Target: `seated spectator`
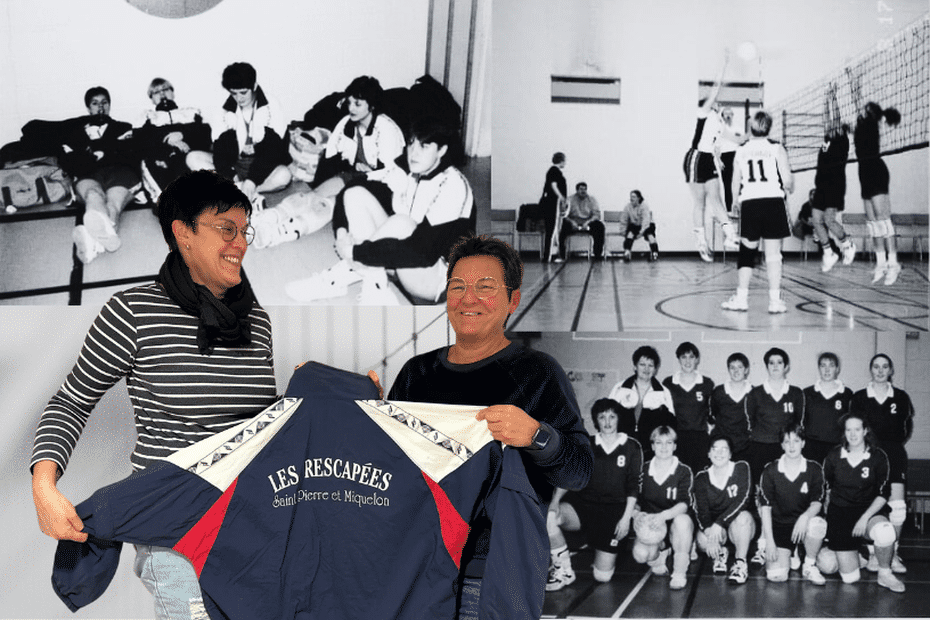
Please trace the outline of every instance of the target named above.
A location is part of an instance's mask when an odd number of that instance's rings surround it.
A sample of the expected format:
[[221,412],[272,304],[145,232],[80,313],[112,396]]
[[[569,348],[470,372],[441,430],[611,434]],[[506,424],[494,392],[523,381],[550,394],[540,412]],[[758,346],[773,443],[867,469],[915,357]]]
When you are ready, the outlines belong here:
[[377,79],[366,75],[353,80],[345,91],[348,114],[338,122],[331,135],[316,170],[312,190],[300,192],[287,197],[278,207],[257,213],[251,221],[256,231],[256,248],[262,248],[293,240],[316,231],[330,220],[337,201],[342,211],[343,189],[360,184],[380,201],[389,202],[391,198],[391,189],[382,182],[369,178],[366,173],[397,167],[396,159],[403,155],[405,143],[403,132],[393,120],[380,111],[383,91]]
[[191,107],[180,108],[175,101],[174,87],[167,79],[154,78],[148,88],[148,95],[155,107],[151,110],[146,111],[142,123],[133,133],[136,144],[142,158],[142,175],[143,185],[152,203],[157,202],[162,189],[188,170],[186,163],[187,154],[193,151],[208,151],[211,147],[210,126],[204,122],[199,109]]
[[559,238],[560,255],[564,259],[566,255],[566,239],[570,234],[583,233],[591,235],[594,241],[594,253],[596,258],[601,258],[603,254],[605,231],[600,208],[596,199],[587,193],[587,183],[579,182],[576,186],[576,193],[568,198],[569,210],[562,223]]
[[650,245],[650,261],[658,260],[658,247],[655,235],[656,229],[649,206],[645,202],[640,190],[633,190],[630,194],[630,202],[626,205],[621,213],[620,228],[624,237],[624,262],[630,262],[632,258],[632,246],[635,239],[642,236]]
[[635,429],[630,418],[625,425],[620,415],[621,405],[615,401],[604,398],[596,401],[591,409],[592,420],[597,433],[590,438],[594,456],[594,466],[588,486],[577,492],[556,487],[547,517],[547,528],[550,544],[551,564],[546,590],[556,591],[575,581],[575,574],[571,564],[570,554],[563,531],[577,531],[583,528],[589,545],[595,549],[593,569],[596,582],[607,582],[612,578],[620,545],[631,530],[631,521],[642,481],[643,454],[640,444],[632,435]]
[[85,205],[83,223],[75,228],[72,234],[78,258],[87,265],[103,252],[114,252],[122,245],[116,229],[120,215],[139,185],[138,162],[132,150],[132,126],[128,123],[112,119],[109,115],[111,102],[109,92],[103,86],[89,88],[84,99],[88,112],[79,128],[62,142],[61,167],[76,180],[75,191]]
[[419,301],[435,304],[446,289],[446,257],[455,240],[475,230],[475,215],[472,191],[466,177],[452,164],[460,159],[461,147],[458,131],[426,116],[414,122],[407,146],[405,168],[393,166],[368,173],[368,180],[382,182],[391,190],[384,194],[360,185],[347,188],[332,217],[339,262],[307,279],[289,284],[286,292],[293,298],[303,301],[345,296],[350,285],[363,281],[360,303],[382,305],[396,303],[396,299],[387,288],[387,269],[394,269],[398,280],[409,295]]
[[239,187],[259,209],[263,207],[262,193],[284,189],[292,178],[287,165],[290,159],[285,138],[286,122],[279,105],[267,96],[257,82],[256,70],[249,64],[240,62],[226,66],[222,76],[222,86],[231,94],[223,106],[222,120],[213,126],[213,154],[194,150],[187,156],[187,165],[191,170],[214,169],[220,174],[235,181]]

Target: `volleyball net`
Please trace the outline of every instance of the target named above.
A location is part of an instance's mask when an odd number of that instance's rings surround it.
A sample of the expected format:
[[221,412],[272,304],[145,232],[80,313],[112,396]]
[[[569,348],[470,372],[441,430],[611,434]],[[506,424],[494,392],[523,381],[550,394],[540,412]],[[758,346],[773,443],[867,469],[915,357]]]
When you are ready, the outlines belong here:
[[825,129],[837,115],[853,130],[862,105],[872,100],[884,108],[895,107],[901,114],[901,123],[891,131],[883,131],[881,138],[882,155],[887,155],[928,146],[928,114],[930,104],[930,15],[926,15],[889,39],[879,42],[876,46],[850,62],[802,89],[769,109],[773,118],[772,137],[782,142],[788,153],[792,170],[796,172],[815,168],[819,150],[823,142]]

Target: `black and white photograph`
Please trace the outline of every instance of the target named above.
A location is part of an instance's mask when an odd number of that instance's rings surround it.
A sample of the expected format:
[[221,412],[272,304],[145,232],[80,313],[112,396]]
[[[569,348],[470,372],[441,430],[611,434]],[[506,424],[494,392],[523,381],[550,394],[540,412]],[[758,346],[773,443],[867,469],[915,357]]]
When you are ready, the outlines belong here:
[[456,238],[475,230],[478,204],[490,208],[490,4],[467,2],[268,2],[259,7],[245,0],[216,2],[95,0],[84,2],[12,0],[3,4],[1,19],[8,48],[0,69],[5,94],[0,108],[4,202],[0,223],[3,267],[0,271],[0,302],[16,304],[100,304],[125,285],[152,280],[167,253],[155,208],[162,190],[182,172],[208,169],[236,182],[250,204],[250,240],[236,249],[258,295],[268,304],[399,305],[437,303],[444,290],[446,256]]
[[930,107],[930,25],[926,2],[790,1],[785,3],[580,0],[536,3],[494,2],[494,156],[492,170],[492,228],[529,256],[519,330],[582,331],[701,328],[760,331],[784,329],[859,330],[927,329],[928,111]]

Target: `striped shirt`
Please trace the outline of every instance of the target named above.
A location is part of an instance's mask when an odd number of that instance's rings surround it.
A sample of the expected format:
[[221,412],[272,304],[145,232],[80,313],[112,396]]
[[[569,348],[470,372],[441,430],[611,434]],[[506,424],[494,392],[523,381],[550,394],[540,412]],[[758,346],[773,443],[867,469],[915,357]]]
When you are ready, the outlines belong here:
[[125,376],[138,437],[130,460],[135,471],[143,469],[150,463],[251,417],[272,403],[277,394],[273,366],[271,324],[267,313],[256,303],[249,315],[252,343],[242,348],[215,346],[210,354],[200,354],[197,344],[198,318],[183,311],[165,292],[160,284],[152,283],[117,293],[105,305],[89,330],[77,362],[57,393],[52,397],[41,416],[35,438],[31,466],[42,460],[54,461],[64,473],[73,450],[92,411],[105,392]]

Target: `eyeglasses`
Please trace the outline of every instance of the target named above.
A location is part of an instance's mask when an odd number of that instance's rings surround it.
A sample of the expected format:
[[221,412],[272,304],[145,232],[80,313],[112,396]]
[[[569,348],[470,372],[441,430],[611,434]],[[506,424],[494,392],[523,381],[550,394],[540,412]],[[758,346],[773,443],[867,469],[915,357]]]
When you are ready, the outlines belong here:
[[162,86],[152,89],[149,96],[166,92],[173,92],[173,86],[167,85],[162,85]]
[[204,225],[221,231],[222,238],[227,242],[231,242],[235,240],[240,231],[245,239],[247,244],[250,245],[254,239],[255,235],[255,230],[249,223],[241,229],[235,224],[231,222],[225,222],[221,224],[204,224]]
[[473,284],[469,285],[462,278],[452,278],[448,280],[446,292],[448,298],[457,299],[464,297],[468,287],[471,286],[476,296],[480,299],[485,299],[494,297],[502,287],[494,277],[486,277],[478,280]]

